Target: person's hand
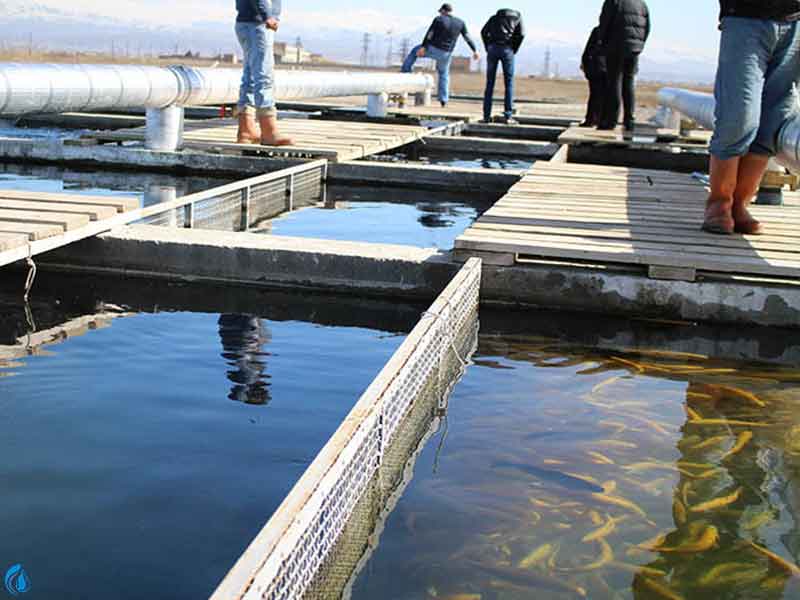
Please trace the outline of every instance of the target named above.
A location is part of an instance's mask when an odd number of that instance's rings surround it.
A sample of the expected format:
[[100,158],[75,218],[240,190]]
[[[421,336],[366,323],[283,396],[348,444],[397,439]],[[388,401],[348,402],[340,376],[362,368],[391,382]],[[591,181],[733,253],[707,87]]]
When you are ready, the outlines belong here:
[[477,51],[473,53],[473,60],[478,61],[480,60],[480,55]]
[[426,51],[424,47],[421,47],[417,52],[416,54],[418,58],[424,58],[426,54]]
[[271,17],[266,20],[265,24],[267,28],[273,31],[277,32],[279,27],[279,21],[273,17]]

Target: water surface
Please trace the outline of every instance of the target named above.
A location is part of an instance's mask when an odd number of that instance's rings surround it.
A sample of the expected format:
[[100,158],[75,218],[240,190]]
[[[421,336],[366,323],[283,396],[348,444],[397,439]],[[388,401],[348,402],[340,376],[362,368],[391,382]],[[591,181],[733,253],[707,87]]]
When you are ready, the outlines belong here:
[[283,215],[264,224],[263,232],[272,234],[337,240],[408,245],[451,249],[455,238],[471,225],[496,200],[495,196],[475,195],[407,189],[337,186],[329,186],[325,205],[304,209]]
[[207,598],[285,496],[398,345],[418,309],[337,298],[218,288],[160,285],[134,281],[117,284],[40,275],[32,309],[37,331],[29,338],[21,307],[14,297],[15,281],[2,280],[0,358],[0,565],[22,564],[33,582],[28,598]]
[[[582,598],[657,600],[671,599],[798,598],[800,458],[800,369],[793,365],[723,360],[702,353],[674,350],[681,342],[667,328],[663,336],[651,327],[650,340],[673,340],[660,348],[603,350],[579,345],[553,332],[569,320],[550,314],[541,334],[530,330],[523,315],[518,315],[519,326],[496,331],[485,325],[475,360],[452,395],[447,421],[419,458],[415,476],[388,522],[378,549],[355,583],[354,598],[443,599],[456,600]],[[747,345],[747,331],[737,332],[743,354],[761,342]],[[697,343],[712,349],[725,335]],[[754,333],[754,338],[768,338],[764,331]],[[772,338],[791,339],[773,331]],[[580,336],[597,336],[588,329]]]

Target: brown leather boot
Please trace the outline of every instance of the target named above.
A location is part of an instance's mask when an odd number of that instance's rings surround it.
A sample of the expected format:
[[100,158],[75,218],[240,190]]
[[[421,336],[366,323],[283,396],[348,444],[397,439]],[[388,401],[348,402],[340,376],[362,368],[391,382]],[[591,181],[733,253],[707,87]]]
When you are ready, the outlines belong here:
[[277,129],[277,116],[274,110],[259,110],[258,115],[259,121],[261,128],[261,144],[267,146],[284,146],[293,145],[293,139],[280,136]]
[[729,235],[734,233],[735,223],[732,216],[732,202],[728,202],[708,199],[706,206],[704,220],[702,227],[704,231],[715,234]]
[[749,202],[734,201],[732,209],[732,216],[735,223],[734,229],[736,233],[748,235],[760,235],[764,233],[762,224],[751,215],[748,209]]
[[241,110],[238,115],[238,122],[237,143],[242,144],[260,144],[261,132],[256,120],[256,112],[254,108],[248,106]]

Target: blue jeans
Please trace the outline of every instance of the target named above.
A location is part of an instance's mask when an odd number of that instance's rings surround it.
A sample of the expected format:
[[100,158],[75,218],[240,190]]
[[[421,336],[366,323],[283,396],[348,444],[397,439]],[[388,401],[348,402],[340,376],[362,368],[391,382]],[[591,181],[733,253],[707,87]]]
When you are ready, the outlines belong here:
[[243,74],[238,105],[241,110],[248,106],[253,107],[260,111],[274,111],[275,102],[273,90],[274,78],[274,58],[273,54],[274,32],[262,24],[246,22],[236,23],[235,31],[244,54],[243,65]]
[[715,89],[716,107],[715,111],[716,123],[710,147],[711,154],[723,160],[742,156],[746,154],[775,155],[778,133],[785,122],[798,114],[796,85],[800,79],[800,24],[796,22],[784,22],[736,17],[725,17],[722,22],[722,33]]
[[502,64],[505,90],[504,105],[504,116],[509,119],[513,114],[514,87],[515,55],[510,46],[490,44],[487,49],[487,76],[483,111],[485,120],[491,120],[492,106],[498,64]]
[[[449,101],[449,87],[450,67],[452,59],[452,52],[448,52],[432,46],[427,46],[425,58],[436,60],[436,67],[438,75],[438,97],[441,102],[446,103]],[[417,58],[417,53],[422,46],[422,44],[414,47],[406,58],[401,69],[403,73],[411,73],[416,62]]]

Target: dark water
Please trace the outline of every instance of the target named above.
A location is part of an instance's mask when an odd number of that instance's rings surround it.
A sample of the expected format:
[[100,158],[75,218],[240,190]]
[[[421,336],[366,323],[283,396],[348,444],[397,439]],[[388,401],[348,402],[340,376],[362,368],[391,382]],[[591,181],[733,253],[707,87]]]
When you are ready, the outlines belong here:
[[455,238],[471,225],[497,198],[490,195],[475,195],[387,188],[329,186],[325,207],[313,207],[286,214],[269,222],[263,231],[271,234],[351,241],[408,245],[451,249]]
[[[18,281],[0,281],[1,337],[0,398],[0,571],[20,562],[33,582],[28,598],[203,598],[209,595],[282,500],[420,315],[417,307],[345,299],[218,288],[157,285],[138,282],[102,282],[40,275],[32,309],[38,332],[28,339],[23,313],[15,297]],[[51,343],[26,348],[38,335]]]
[[[451,397],[448,419],[417,460],[414,478],[387,523],[380,546],[355,583],[354,598],[479,600],[572,598],[658,600],[693,599],[800,599],[800,529],[800,372],[791,333],[740,330],[724,333],[654,326],[613,333],[604,321],[594,330],[557,314],[547,317],[539,331],[519,314],[515,326],[495,329],[485,321],[477,355]],[[721,356],[749,355],[747,362],[715,357],[701,350],[719,349]],[[594,345],[586,347],[579,342],[594,337]],[[606,335],[607,351],[596,347]],[[614,336],[623,343],[610,350]],[[768,357],[783,364],[759,362]]]
[[139,198],[145,206],[193,193],[202,191],[229,183],[229,179],[189,176],[181,177],[162,174],[134,173],[107,171],[85,171],[51,167],[10,164],[0,164],[0,189],[87,195],[106,195]]
[[385,154],[375,158],[382,160],[398,162],[410,162],[428,165],[447,166],[461,168],[479,168],[503,170],[528,170],[534,163],[536,159],[510,156],[494,156],[486,157],[481,155],[464,153],[457,154],[451,153],[431,153],[420,154],[415,152],[410,154],[398,153]]

